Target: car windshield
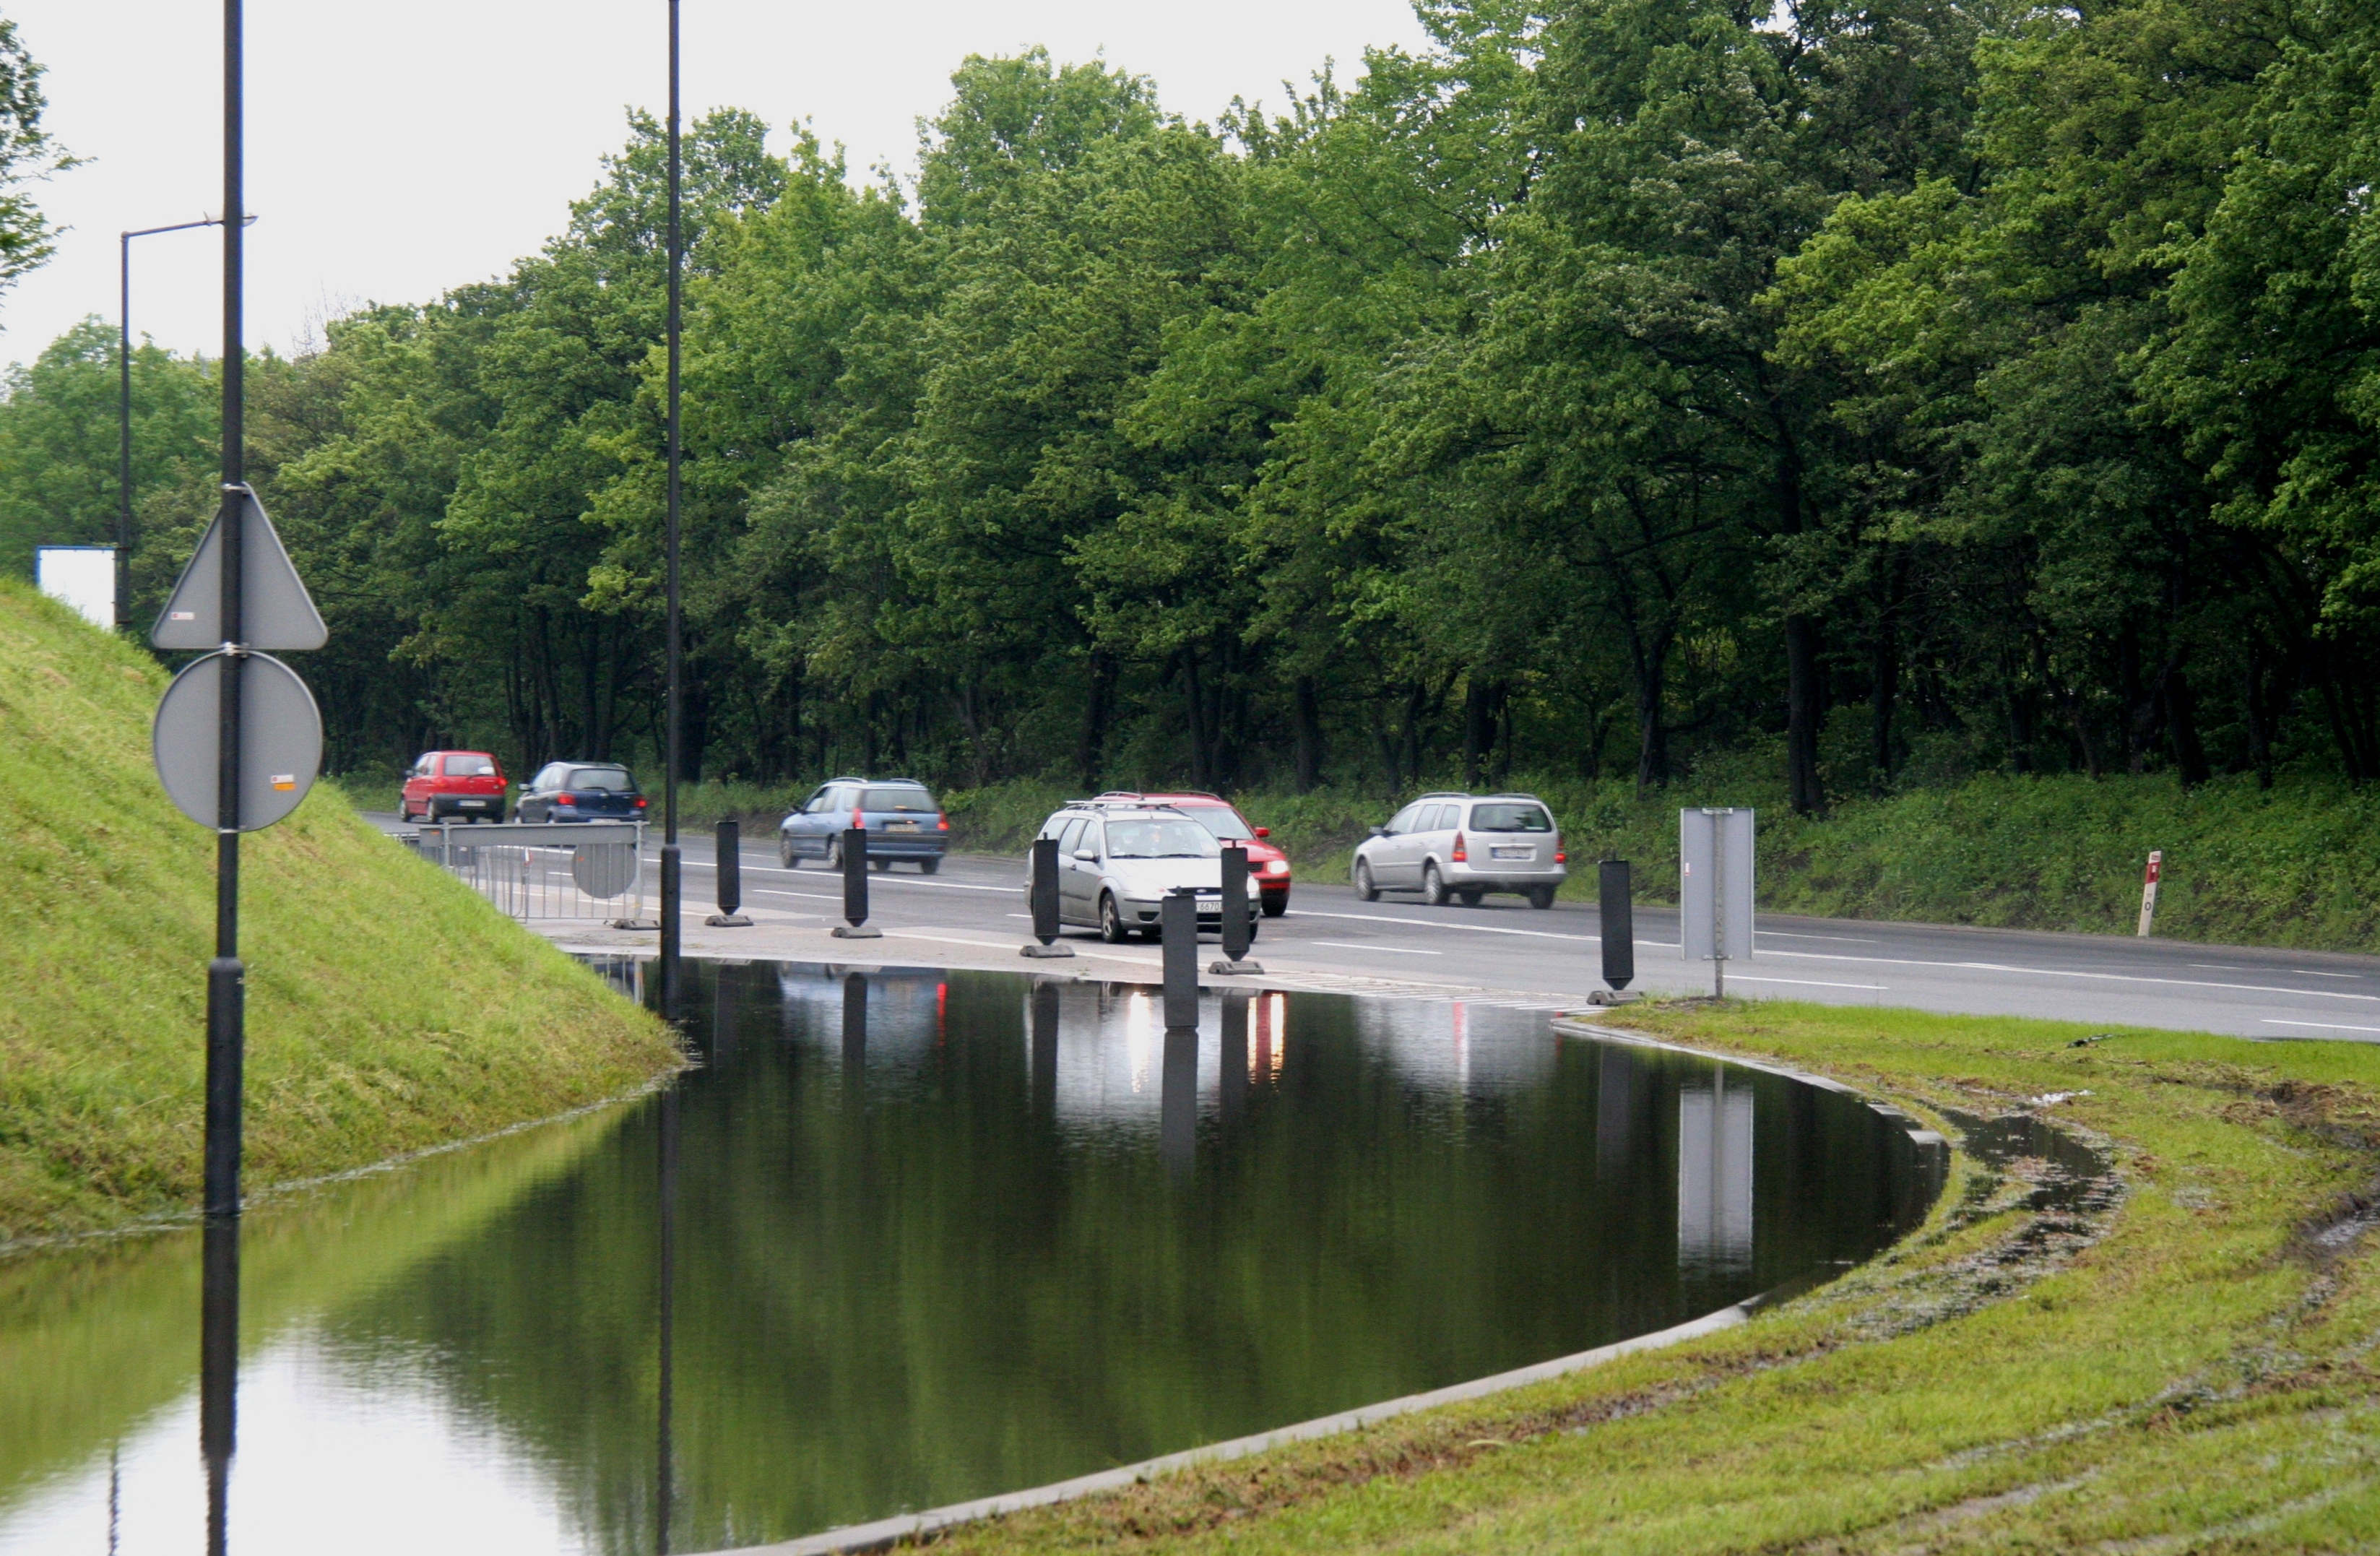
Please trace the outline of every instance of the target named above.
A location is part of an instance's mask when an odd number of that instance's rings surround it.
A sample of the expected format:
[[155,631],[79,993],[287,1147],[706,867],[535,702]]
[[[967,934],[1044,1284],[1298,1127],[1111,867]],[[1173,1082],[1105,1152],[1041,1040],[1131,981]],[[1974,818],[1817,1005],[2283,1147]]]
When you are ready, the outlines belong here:
[[1232,808],[1220,806],[1183,806],[1178,808],[1190,816],[1219,840],[1250,840],[1255,834]]
[[473,755],[469,756],[450,756],[446,761],[445,772],[447,776],[488,776],[496,774],[496,767],[489,757]]
[[1107,825],[1108,856],[1113,858],[1213,857],[1220,856],[1220,846],[1214,835],[1202,826],[1187,820],[1153,819],[1149,820],[1111,820]]
[[919,787],[901,786],[897,787],[872,787],[863,791],[861,808],[868,812],[934,813],[937,807],[929,791]]
[[575,770],[566,785],[569,789],[607,793],[626,793],[635,791],[635,784],[627,771],[620,767],[588,767]]
[[1541,807],[1534,804],[1489,803],[1474,806],[1470,826],[1475,831],[1512,833],[1548,833],[1553,830],[1548,813]]

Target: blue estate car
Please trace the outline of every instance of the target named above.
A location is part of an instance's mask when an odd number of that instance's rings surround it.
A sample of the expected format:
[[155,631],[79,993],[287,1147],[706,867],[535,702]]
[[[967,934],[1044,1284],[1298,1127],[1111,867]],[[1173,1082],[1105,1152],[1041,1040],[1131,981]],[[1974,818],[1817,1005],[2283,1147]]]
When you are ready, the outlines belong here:
[[779,857],[786,868],[797,868],[804,859],[824,859],[832,869],[841,866],[841,834],[845,829],[863,826],[868,833],[868,857],[875,869],[887,869],[894,861],[913,861],[924,874],[935,874],[948,847],[949,825],[927,786],[915,780],[841,778],[823,784],[801,808],[780,823]]

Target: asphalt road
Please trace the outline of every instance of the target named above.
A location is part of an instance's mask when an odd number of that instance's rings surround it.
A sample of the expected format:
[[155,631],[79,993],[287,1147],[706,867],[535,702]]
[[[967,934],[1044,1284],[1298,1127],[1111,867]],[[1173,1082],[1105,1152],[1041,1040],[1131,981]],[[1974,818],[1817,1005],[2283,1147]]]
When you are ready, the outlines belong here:
[[[1760,915],[1754,959],[1727,966],[1730,994],[2219,1032],[2268,1039],[2380,1040],[2380,958],[2139,939]],[[1262,920],[1254,955],[1267,966],[1464,989],[1488,989],[1584,998],[1601,986],[1599,914],[1592,906],[1563,903],[1538,912],[1516,897],[1489,897],[1477,908],[1424,906],[1414,895],[1391,893],[1366,905],[1344,883],[1298,881],[1286,916]],[[904,865],[871,875],[871,921],[882,928],[1021,943],[1028,935],[1021,859],[955,855],[930,879]],[[744,845],[743,901],[757,911],[822,925],[840,920],[840,879],[819,867],[785,870],[768,839]],[[1635,914],[1637,989],[1668,993],[1710,991],[1712,965],[1680,961],[1675,910],[1639,906]],[[686,905],[706,911],[715,893],[710,837],[690,834],[685,849]],[[1084,952],[1100,950],[1095,931],[1068,929],[1064,938]],[[395,832],[395,817],[371,818]]]

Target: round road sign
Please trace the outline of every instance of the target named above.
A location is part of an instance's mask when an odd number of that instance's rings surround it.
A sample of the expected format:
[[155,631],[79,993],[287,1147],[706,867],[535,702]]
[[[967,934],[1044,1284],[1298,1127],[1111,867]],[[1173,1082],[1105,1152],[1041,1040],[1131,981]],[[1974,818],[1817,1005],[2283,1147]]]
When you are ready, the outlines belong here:
[[[238,828],[244,832],[266,828],[291,814],[315,781],[322,755],[322,733],[318,708],[302,680],[287,665],[265,653],[250,652],[241,670],[241,760]],[[155,766],[167,792],[184,814],[204,827],[217,827],[221,677],[235,663],[220,650],[194,661],[176,677],[160,705],[152,731]]]

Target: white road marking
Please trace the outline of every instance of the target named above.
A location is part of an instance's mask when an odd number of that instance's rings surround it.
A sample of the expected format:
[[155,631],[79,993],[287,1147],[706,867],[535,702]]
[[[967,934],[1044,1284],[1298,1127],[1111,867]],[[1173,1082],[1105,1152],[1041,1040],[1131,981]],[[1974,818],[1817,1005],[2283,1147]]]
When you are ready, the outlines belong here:
[[[1412,927],[1452,930],[1599,943],[1601,936],[1547,931],[1536,931],[1498,926],[1442,920],[1418,920],[1380,914],[1342,913],[1301,908],[1293,910],[1288,918],[1321,918],[1357,921],[1376,922]],[[1640,941],[1634,943],[1675,950],[1677,943]]]
[[2321,1023],[2283,1020],[2265,1018],[2262,1024],[2312,1028],[2331,1031],[2341,1030],[2368,1033],[2380,1033],[2380,1027],[2355,1026],[2334,1023]]
[[2082,979],[2192,988],[2287,994],[2313,998],[2329,998],[2380,1003],[2380,995],[2184,979],[2115,973],[2051,969],[1980,962],[1956,962],[1782,951],[1767,952],[1771,956],[1968,971],[1990,971],[2038,977]]
[[1756,934],[1775,937],[1794,938],[1858,943],[1879,943],[1874,937],[1853,937],[1801,933],[1766,930],[1755,930]]
[[2327,972],[2311,969],[2286,969],[2292,974],[2301,976],[2309,976],[2347,979],[2361,979],[2364,975]]
[[1738,982],[1788,985],[1801,987],[1813,987],[1862,990],[1879,992],[1884,991],[1885,986],[1864,984],[1790,979],[1731,974],[1727,981]]
[[1369,952],[1382,952],[1400,954],[1425,954],[1436,956],[1445,954],[1439,952],[1409,947],[1389,945],[1325,942],[1305,942],[1309,945]]
[[832,895],[787,892],[780,890],[755,888],[751,894],[756,895],[771,895],[832,902],[838,902],[842,900],[839,895]]

